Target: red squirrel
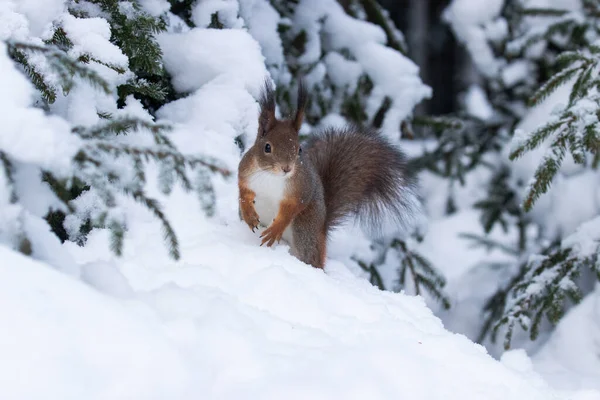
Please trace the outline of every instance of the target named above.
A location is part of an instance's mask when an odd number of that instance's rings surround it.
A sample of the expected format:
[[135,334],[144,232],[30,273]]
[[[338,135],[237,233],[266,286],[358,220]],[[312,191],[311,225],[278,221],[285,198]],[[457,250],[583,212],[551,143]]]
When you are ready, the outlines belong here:
[[267,226],[260,236],[262,240],[261,245],[271,246],[283,238],[290,246],[292,254],[300,260],[317,268],[324,268],[328,235],[332,229],[351,216],[357,216],[364,227],[377,229],[387,217],[401,223],[412,214],[414,178],[408,171],[405,154],[372,129],[361,129],[351,126],[341,129],[328,129],[312,135],[301,148],[299,140],[299,131],[303,122],[307,96],[304,86],[299,82],[297,108],[292,118],[280,120],[275,117],[275,95],[272,85],[266,80],[261,94],[258,130],[255,142],[242,157],[238,170],[239,204],[240,217],[253,231],[261,225]]

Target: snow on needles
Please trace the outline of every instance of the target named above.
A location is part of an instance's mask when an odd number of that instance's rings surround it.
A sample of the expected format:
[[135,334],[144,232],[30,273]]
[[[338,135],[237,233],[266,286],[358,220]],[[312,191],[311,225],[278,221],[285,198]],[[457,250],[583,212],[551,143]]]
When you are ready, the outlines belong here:
[[444,13],[443,17],[451,26],[457,37],[467,48],[471,56],[481,72],[487,76],[492,77],[498,73],[502,64],[500,60],[495,57],[491,48],[488,42],[490,38],[490,32],[495,34],[491,36],[498,36],[498,27],[491,29],[496,19],[499,15],[504,4],[504,0],[488,0],[484,1],[476,0],[453,0]]
[[73,38],[73,48],[70,52],[75,56],[79,56],[83,54],[101,54],[103,62],[124,68],[128,66],[128,59],[118,47],[109,42],[111,35],[110,26],[106,20],[102,18],[76,18],[70,15],[65,15],[62,19],[62,26],[68,35]]
[[0,87],[2,87],[2,96],[0,96],[0,116],[2,123],[2,134],[0,134],[0,150],[21,161],[33,163],[42,167],[58,171],[68,168],[72,157],[79,147],[79,142],[75,136],[71,134],[69,124],[64,120],[55,116],[46,116],[41,109],[31,107],[35,89],[17,69],[7,55],[7,48],[4,42],[0,42]]
[[170,33],[162,34],[159,38],[159,42],[164,53],[164,59],[167,70],[174,76],[173,83],[175,89],[181,92],[192,92],[218,76],[226,75],[225,79],[242,81],[257,97],[259,88],[267,74],[259,44],[246,32],[242,30],[224,29],[203,29],[197,28],[185,33]]
[[[392,100],[391,106],[384,119],[381,129],[384,134],[397,139],[401,121],[410,115],[415,105],[432,95],[431,88],[423,84],[419,76],[419,68],[414,62],[401,54],[385,46],[387,39],[384,31],[379,26],[352,18],[346,14],[341,5],[334,0],[304,0],[299,2],[294,16],[296,29],[306,29],[306,50],[299,60],[304,63],[317,62],[321,55],[321,45],[328,51],[348,51],[359,63],[349,64],[350,70],[362,64],[363,71],[373,82],[374,88],[365,111],[370,117],[376,113],[386,97]],[[344,68],[327,72],[331,75],[347,74]],[[320,34],[324,34],[327,39],[322,44]],[[338,80],[335,76],[331,80]]]

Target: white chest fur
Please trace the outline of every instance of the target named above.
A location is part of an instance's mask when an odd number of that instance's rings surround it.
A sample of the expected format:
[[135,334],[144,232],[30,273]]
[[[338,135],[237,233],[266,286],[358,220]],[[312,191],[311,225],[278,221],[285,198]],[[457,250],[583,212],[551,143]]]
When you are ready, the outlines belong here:
[[[285,189],[288,183],[287,178],[281,175],[276,175],[269,172],[260,171],[252,175],[248,180],[249,188],[256,194],[254,207],[259,216],[259,219],[262,225],[269,226],[277,215],[280,203],[283,198]],[[291,246],[292,242],[292,235],[291,228],[289,225],[282,236]]]

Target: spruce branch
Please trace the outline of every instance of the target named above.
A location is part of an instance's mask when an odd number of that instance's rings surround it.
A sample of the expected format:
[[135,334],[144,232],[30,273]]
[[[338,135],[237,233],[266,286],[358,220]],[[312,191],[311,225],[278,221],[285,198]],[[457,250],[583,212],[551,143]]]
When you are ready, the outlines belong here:
[[87,139],[96,138],[103,139],[112,137],[115,135],[123,135],[133,131],[138,131],[145,130],[149,132],[153,135],[156,144],[163,145],[173,149],[174,145],[171,142],[163,133],[170,130],[171,126],[167,124],[163,124],[145,121],[135,117],[120,117],[116,118],[109,115],[106,120],[92,127],[77,126],[73,128],[73,132],[83,138]]
[[590,58],[579,52],[570,51],[563,54],[561,61],[572,66],[557,73],[546,83],[540,89],[532,99],[532,103],[538,103],[550,93],[571,78],[575,78],[569,97],[569,102],[566,108],[558,114],[558,120],[545,124],[532,133],[513,150],[510,155],[511,160],[521,157],[524,153],[535,149],[548,140],[552,141],[547,154],[537,169],[524,202],[524,208],[528,211],[542,194],[546,193],[552,181],[560,169],[562,162],[567,152],[571,155],[576,163],[584,164],[586,160],[586,153],[590,152],[594,158],[598,152],[598,136],[596,132],[600,113],[600,98],[597,94],[597,70],[600,63],[600,56],[597,52]]
[[14,168],[13,164],[10,160],[8,155],[4,152],[0,150],[0,164],[4,171],[5,176],[8,182],[8,188],[10,191],[10,202],[14,204],[18,202],[19,198],[14,188],[15,181],[14,174]]
[[[209,170],[205,168],[199,168],[197,174],[194,186],[195,186],[199,201],[203,210],[207,216],[213,216],[215,212],[216,198],[216,194],[213,186],[211,182],[210,177]],[[191,189],[191,184],[188,183],[188,184]]]
[[416,116],[411,121],[413,125],[423,127],[427,127],[432,129],[436,132],[442,132],[448,130],[458,130],[464,128],[464,122],[460,119],[455,117],[437,116]]
[[10,57],[16,62],[21,65],[27,76],[34,86],[40,93],[44,101],[50,104],[54,103],[56,100],[56,89],[52,86],[46,83],[42,74],[33,66],[29,62],[25,53],[17,48],[15,47],[8,46],[8,52]]
[[118,91],[120,98],[125,98],[129,95],[133,94],[153,99],[160,102],[164,101],[167,97],[168,91],[161,83],[151,82],[145,79],[138,79],[136,80],[130,80],[126,83],[119,86]]
[[120,74],[124,74],[126,72],[126,68],[123,67],[116,64],[105,62],[89,54],[82,54],[76,59],[80,62],[84,64],[89,64],[90,62],[94,62],[96,63],[104,66],[111,69]]
[[121,144],[114,144],[103,141],[96,141],[95,143],[87,145],[87,148],[92,151],[95,149],[117,156],[127,155],[140,157],[145,160],[153,159],[158,162],[166,159],[170,159],[179,164],[184,164],[193,167],[199,166],[208,168],[212,172],[217,173],[225,177],[231,176],[231,171],[222,166],[218,165],[218,161],[207,157],[202,158],[198,157],[187,157],[178,152],[168,148],[158,150],[138,147]]
[[386,290],[383,280],[381,276],[374,263],[370,263],[368,264],[361,260],[354,259],[362,270],[369,274],[369,282],[373,285],[377,287],[381,290]]
[[569,13],[569,11],[565,10],[549,8],[530,8],[526,8],[520,11],[524,16],[531,16],[552,17],[558,17],[563,16]]
[[498,242],[487,236],[483,236],[471,233],[460,233],[458,236],[464,239],[470,240],[476,246],[485,248],[488,252],[494,249],[502,250],[501,251],[508,255],[518,256],[519,251],[509,246]]
[[553,76],[550,80],[540,87],[540,89],[531,97],[529,102],[531,107],[532,106],[538,105],[557,89],[571,79],[580,69],[579,65],[575,67],[569,68],[564,70]]
[[594,123],[586,126],[583,136],[582,142],[582,146],[586,151],[590,152],[596,156],[600,154],[600,133],[598,129],[598,123]]
[[510,291],[510,295],[504,315],[493,327],[494,336],[500,327],[506,326],[507,330],[504,343],[505,349],[510,348],[513,331],[517,323],[525,330],[529,330],[531,340],[535,340],[539,334],[540,325],[545,315],[551,323],[556,324],[563,315],[565,310],[564,303],[567,298],[577,303],[581,300],[581,293],[574,280],[579,276],[581,269],[591,265],[592,259],[579,259],[570,248],[565,249],[560,248],[545,256],[539,256],[527,264],[525,272]]
[[123,224],[115,220],[111,220],[107,227],[110,233],[110,249],[118,256],[122,256],[124,243],[124,239],[126,228]]
[[530,187],[523,204],[525,211],[530,211],[534,203],[538,200],[540,196],[548,191],[552,181],[558,172],[564,158],[566,151],[564,144],[560,143],[566,138],[563,136],[558,138],[549,153],[535,171],[533,182]]
[[394,49],[405,55],[408,53],[408,48],[403,36],[397,31],[393,25],[393,22],[386,16],[382,7],[374,0],[359,0],[364,9],[368,20],[373,23],[381,27],[385,32],[387,37],[388,45]]
[[467,174],[483,164],[485,164],[484,155],[490,151],[497,149],[501,146],[502,137],[497,134],[497,127],[492,123],[485,122],[468,116],[461,118],[452,115],[452,117],[416,118],[412,122],[415,128],[420,127],[415,133],[421,137],[436,139],[436,146],[433,150],[425,149],[422,155],[410,160],[410,168],[419,171],[425,169],[444,178],[449,178],[451,186],[457,182],[463,186]]
[[518,145],[516,149],[511,152],[509,156],[510,160],[514,160],[523,156],[527,152],[535,149],[541,145],[546,140],[552,135],[564,131],[567,125],[574,120],[574,116],[567,116],[567,117],[538,128],[535,132],[531,134],[529,138],[519,145]]
[[43,54],[46,58],[54,72],[58,74],[64,92],[68,93],[75,83],[74,77],[78,77],[87,81],[94,87],[108,94],[112,92],[111,88],[108,82],[97,73],[79,62],[71,58],[61,50],[54,46],[45,46],[8,40],[7,45],[10,53],[15,60],[23,65],[35,86],[39,89],[46,100],[50,103],[54,102],[56,98],[56,89],[46,83],[42,75],[29,65],[26,54],[31,52]]
[[585,62],[579,67],[578,76],[571,90],[569,98],[569,107],[572,107],[575,103],[586,95],[589,89],[592,78],[592,75],[596,66],[593,62]]
[[[109,228],[111,235],[111,248],[117,255],[121,255],[126,226],[119,221],[111,219],[106,224],[106,215],[110,215],[109,211],[117,206],[116,194],[121,193],[132,198],[147,208],[161,223],[165,242],[172,258],[178,259],[180,254],[177,237],[158,201],[147,196],[142,189],[146,180],[144,163],[153,160],[159,167],[159,184],[162,191],[167,194],[171,191],[175,176],[185,190],[197,189],[201,205],[208,215],[212,215],[214,204],[214,191],[211,180],[212,172],[229,177],[230,171],[221,166],[219,162],[208,157],[194,157],[184,155],[178,151],[165,133],[170,127],[130,117],[115,118],[111,115],[105,115],[106,119],[92,127],[75,127],[74,132],[82,138],[85,144],[73,160],[77,166],[77,177],[90,184],[103,203],[105,209],[104,216],[92,220],[92,225]],[[150,147],[141,147],[125,144],[114,140],[115,136],[129,132],[134,129],[150,135],[154,138],[154,145]],[[110,162],[115,159],[129,160],[133,173],[123,175]],[[203,179],[192,183],[188,177],[187,167],[198,170]]]
[[[483,308],[484,321],[477,338],[477,343],[482,343],[485,338],[491,333],[491,339],[494,343],[497,339],[498,328],[494,329],[497,322],[501,320],[504,314],[509,293],[522,278],[526,270],[525,268],[526,264],[520,264],[519,273],[515,274],[507,284],[501,287],[491,296],[487,300]],[[498,268],[505,268],[509,265],[504,264],[495,266]],[[512,330],[507,333],[512,337]]]
[[49,45],[53,45],[65,52],[69,50],[73,47],[73,43],[68,37],[66,33],[62,27],[57,27],[54,32],[51,38],[44,41],[45,44]]
[[149,197],[141,190],[137,190],[131,191],[125,190],[125,193],[130,196],[150,210],[161,223],[163,228],[163,238],[169,245],[169,253],[172,258],[176,260],[180,259],[179,243],[174,230],[164,214],[158,201]]
[[[132,94],[139,99],[152,111],[158,108],[166,99],[169,92],[168,87],[170,82],[162,61],[162,51],[156,39],[156,35],[166,30],[167,24],[164,16],[154,17],[145,11],[138,0],[115,1],[111,0],[87,0],[93,3],[97,4],[104,13],[111,25],[111,42],[120,48],[128,58],[128,67],[135,76],[127,82],[121,85],[116,89],[119,96],[119,104],[122,104],[125,98]],[[104,64],[116,70],[114,65]]]
[[574,135],[569,135],[566,140],[568,149],[575,163],[580,164],[584,164],[586,160],[586,156],[584,146],[582,141]]
[[557,56],[555,61],[555,65],[559,70],[563,70],[577,62],[589,62],[589,59],[580,51],[564,51]]
[[415,293],[418,295],[425,291],[442,304],[445,309],[450,308],[450,301],[446,294],[443,293],[443,288],[446,284],[446,280],[433,266],[427,259],[420,254],[410,249],[404,240],[394,239],[389,247],[397,249],[401,258],[399,272],[399,281],[400,286],[398,290],[405,287],[406,275],[410,274],[412,280],[415,287]]

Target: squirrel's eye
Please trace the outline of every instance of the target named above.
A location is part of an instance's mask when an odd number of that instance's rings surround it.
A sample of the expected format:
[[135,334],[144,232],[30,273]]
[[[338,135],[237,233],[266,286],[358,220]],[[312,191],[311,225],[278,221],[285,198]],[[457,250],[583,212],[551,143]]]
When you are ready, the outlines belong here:
[[271,153],[271,146],[268,142],[265,146],[265,153]]
[[302,153],[302,149],[300,146],[298,153],[300,155]]

